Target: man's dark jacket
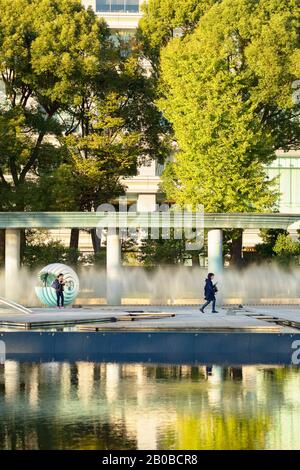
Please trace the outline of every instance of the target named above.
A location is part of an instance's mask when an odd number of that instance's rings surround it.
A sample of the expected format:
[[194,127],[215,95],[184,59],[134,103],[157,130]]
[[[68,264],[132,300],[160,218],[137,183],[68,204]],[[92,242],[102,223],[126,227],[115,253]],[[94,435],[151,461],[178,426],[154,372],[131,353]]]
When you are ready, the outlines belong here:
[[204,292],[204,296],[207,301],[211,301],[215,299],[215,288],[211,280],[212,279],[207,278],[205,282]]

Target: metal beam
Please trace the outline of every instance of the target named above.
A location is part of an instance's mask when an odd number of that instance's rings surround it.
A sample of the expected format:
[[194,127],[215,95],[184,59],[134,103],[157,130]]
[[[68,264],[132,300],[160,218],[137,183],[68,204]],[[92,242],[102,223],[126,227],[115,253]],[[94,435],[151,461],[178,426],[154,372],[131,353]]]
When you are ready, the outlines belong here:
[[141,227],[160,227],[164,228],[173,227],[183,227],[189,223],[191,227],[200,228],[218,228],[222,229],[231,228],[251,229],[270,228],[279,228],[286,229],[294,223],[300,221],[300,214],[262,213],[264,214],[250,213],[207,213],[203,216],[192,213],[188,214],[159,212],[152,213],[114,212],[37,212],[2,212],[0,215],[0,228],[43,228],[47,229],[76,228],[114,227],[119,228],[130,227],[134,228]]

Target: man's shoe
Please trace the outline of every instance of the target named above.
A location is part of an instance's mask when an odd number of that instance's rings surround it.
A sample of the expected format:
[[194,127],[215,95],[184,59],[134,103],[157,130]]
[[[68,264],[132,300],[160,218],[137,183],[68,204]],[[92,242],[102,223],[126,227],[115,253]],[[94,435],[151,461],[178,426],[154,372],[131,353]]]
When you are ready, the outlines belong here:
[[219,312],[215,310],[213,311],[211,312],[213,313],[219,313]]
[[203,309],[202,308],[198,309],[200,310],[200,312],[204,314],[205,313]]

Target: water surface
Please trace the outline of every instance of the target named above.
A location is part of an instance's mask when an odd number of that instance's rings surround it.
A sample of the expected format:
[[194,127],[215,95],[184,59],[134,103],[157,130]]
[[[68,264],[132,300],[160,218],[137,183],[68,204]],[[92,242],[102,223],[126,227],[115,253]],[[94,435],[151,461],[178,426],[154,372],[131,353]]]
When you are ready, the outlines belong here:
[[0,368],[0,449],[209,449],[300,449],[300,369],[296,367],[243,366],[239,367],[169,365],[165,366],[154,365],[81,362],[73,363],[21,363],[7,360]]

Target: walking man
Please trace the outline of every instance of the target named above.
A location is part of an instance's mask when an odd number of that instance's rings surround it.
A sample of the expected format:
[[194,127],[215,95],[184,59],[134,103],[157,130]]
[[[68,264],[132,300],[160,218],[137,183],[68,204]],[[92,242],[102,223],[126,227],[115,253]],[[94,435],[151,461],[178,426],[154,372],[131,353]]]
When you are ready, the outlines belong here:
[[213,284],[214,273],[209,273],[205,282],[204,293],[204,297],[206,301],[199,310],[203,313],[204,313],[204,309],[212,302],[212,313],[218,313],[215,308],[216,304],[216,299],[215,295],[218,290],[216,284]]

